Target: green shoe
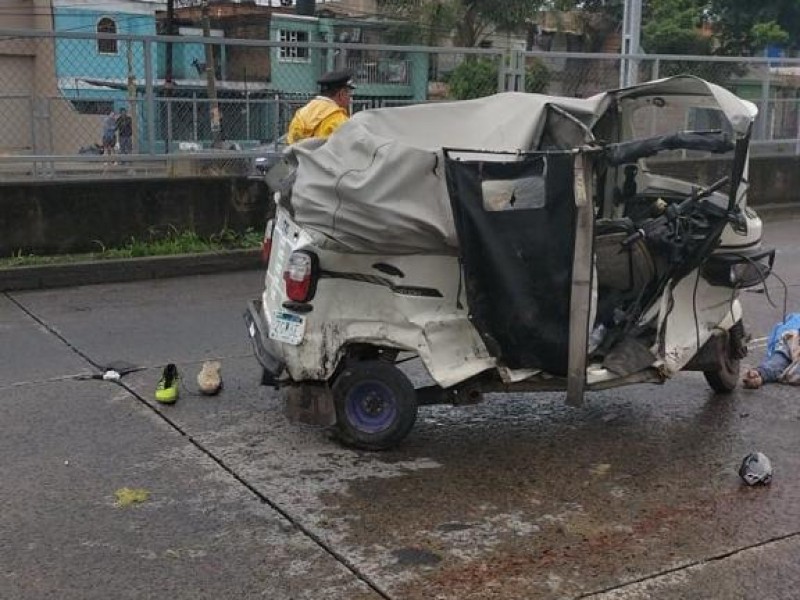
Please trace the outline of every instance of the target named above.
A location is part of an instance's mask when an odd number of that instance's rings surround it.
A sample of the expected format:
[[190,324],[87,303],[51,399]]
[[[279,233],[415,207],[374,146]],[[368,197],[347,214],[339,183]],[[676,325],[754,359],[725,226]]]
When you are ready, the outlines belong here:
[[157,386],[155,394],[155,398],[158,402],[166,404],[172,404],[177,400],[179,379],[177,368],[174,364],[170,363],[164,368],[162,376]]

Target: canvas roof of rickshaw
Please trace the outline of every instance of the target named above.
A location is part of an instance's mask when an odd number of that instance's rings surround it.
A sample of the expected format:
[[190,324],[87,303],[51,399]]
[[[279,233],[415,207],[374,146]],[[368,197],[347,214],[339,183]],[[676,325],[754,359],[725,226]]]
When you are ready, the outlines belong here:
[[[318,243],[346,251],[397,254],[426,252],[451,254],[458,247],[444,174],[443,147],[515,152],[535,149],[545,128],[549,105],[555,105],[590,125],[602,98],[580,99],[510,92],[473,100],[370,110],[357,113],[324,143],[312,139],[293,145],[290,150],[298,160],[297,177],[291,194],[297,221],[318,238]],[[549,127],[579,129],[574,123],[560,123]]]
[[751,123],[755,118],[758,112],[757,107],[751,102],[740,98],[723,87],[690,75],[682,75],[647,82],[633,86],[602,93],[591,98],[598,100],[601,113],[606,108],[604,100],[612,97],[620,100],[659,96],[703,96],[712,97],[726,116],[736,134],[746,134]]
[[682,76],[652,82],[583,99],[514,92],[503,93],[473,100],[370,110],[357,113],[325,142],[312,139],[294,145],[289,149],[298,161],[297,177],[292,190],[292,203],[297,221],[316,238],[318,244],[349,252],[391,254],[454,252],[458,245],[444,173],[443,147],[514,152],[537,150],[545,129],[560,131],[580,129],[567,119],[549,119],[550,106],[556,106],[590,127],[619,99],[650,95],[703,95],[715,98],[737,132],[743,132],[754,114],[751,105],[718,86],[693,77]]

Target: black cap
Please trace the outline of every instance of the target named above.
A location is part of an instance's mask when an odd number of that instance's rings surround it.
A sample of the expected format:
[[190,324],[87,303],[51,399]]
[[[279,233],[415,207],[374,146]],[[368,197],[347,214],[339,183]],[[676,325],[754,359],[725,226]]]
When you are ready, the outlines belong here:
[[355,89],[352,80],[353,74],[351,70],[347,69],[341,70],[327,72],[317,80],[322,92],[331,91],[346,87],[351,89]]

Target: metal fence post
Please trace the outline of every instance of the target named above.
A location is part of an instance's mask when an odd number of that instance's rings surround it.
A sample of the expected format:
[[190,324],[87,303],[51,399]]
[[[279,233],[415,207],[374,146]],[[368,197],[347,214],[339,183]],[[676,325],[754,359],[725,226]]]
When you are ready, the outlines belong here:
[[171,96],[166,99],[166,123],[167,133],[165,141],[165,152],[169,153],[170,149],[169,146],[171,143],[173,127],[173,121],[172,110],[173,106]]
[[500,92],[506,91],[507,69],[508,55],[504,54],[499,57],[500,62],[498,70],[498,74],[497,91]]
[[[769,103],[770,93],[770,65],[767,59],[764,64],[764,76],[762,80],[762,90],[760,113],[761,120],[759,130],[761,140],[766,140],[770,137],[769,133],[770,109]],[[766,48],[763,53],[765,58],[768,56]]]
[[513,50],[513,57],[515,69],[515,91],[525,92],[526,78],[525,59],[523,51],[517,50]]
[[193,92],[192,110],[193,118],[193,141],[196,142],[198,141],[198,117],[197,96],[197,92]]
[[525,79],[524,56],[523,52],[515,49],[508,49],[505,53],[500,55],[500,62],[498,87],[498,91],[502,92],[507,91],[524,91],[525,87]]
[[40,152],[40,145],[37,138],[37,130],[36,126],[37,116],[36,97],[32,92],[28,100],[29,104],[30,126],[31,146],[35,155]]
[[155,109],[153,72],[151,50],[151,41],[145,40],[143,44],[145,79],[145,98],[146,118],[148,137],[148,149],[150,155],[155,154]]
[[245,137],[250,140],[251,137],[251,123],[250,104],[249,91],[245,91],[245,122],[246,130]]
[[273,139],[277,140],[280,135],[280,122],[281,112],[280,97],[277,93],[274,97],[274,102],[275,112],[273,122]]

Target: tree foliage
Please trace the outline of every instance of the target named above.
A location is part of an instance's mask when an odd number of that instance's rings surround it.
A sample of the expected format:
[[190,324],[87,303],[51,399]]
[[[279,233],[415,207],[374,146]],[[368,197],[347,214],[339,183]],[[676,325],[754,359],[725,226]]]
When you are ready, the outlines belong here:
[[705,0],[650,0],[644,7],[644,20],[646,24],[642,28],[642,47],[646,52],[654,54],[681,54],[704,55],[711,54],[714,40],[700,29],[704,18]]
[[[649,54],[710,55],[715,54],[716,42],[708,23],[707,0],[648,0],[642,12],[645,24],[642,28],[642,49]],[[724,85],[739,66],[732,63],[715,63],[679,60],[661,60],[660,65],[659,76],[668,76],[682,74],[692,74],[707,80]]]
[[511,32],[523,31],[528,21],[545,2],[544,0],[379,0],[379,7],[382,13],[416,25],[417,41],[433,45],[445,39],[451,39],[455,46],[464,47],[476,47],[495,31]]
[[478,60],[466,60],[456,67],[450,74],[448,78],[449,90],[449,97],[460,100],[476,98],[490,95],[498,91],[498,71],[496,65],[488,59],[480,59]]
[[[453,70],[448,77],[449,91],[449,96],[454,99],[462,100],[487,96],[498,92],[499,71],[496,62],[485,58],[474,60],[466,60]],[[550,73],[546,66],[539,60],[531,59],[526,66],[525,91],[529,93],[540,93],[546,91],[550,81]]]
[[714,29],[720,44],[721,53],[732,55],[742,55],[755,54],[767,44],[781,44],[792,50],[797,50],[800,37],[800,3],[796,0],[710,0],[709,16],[713,21]]
[[[779,44],[791,51],[800,50],[800,0],[643,0],[642,47],[648,53],[671,54],[716,54],[734,56],[757,54],[768,44]],[[625,0],[378,0],[379,10],[384,14],[406,22],[413,31],[413,37],[406,32],[406,39],[435,46],[447,39],[455,46],[472,47],[480,45],[493,31],[522,32],[540,9],[579,11],[588,15],[600,15],[614,23],[621,24]]]

